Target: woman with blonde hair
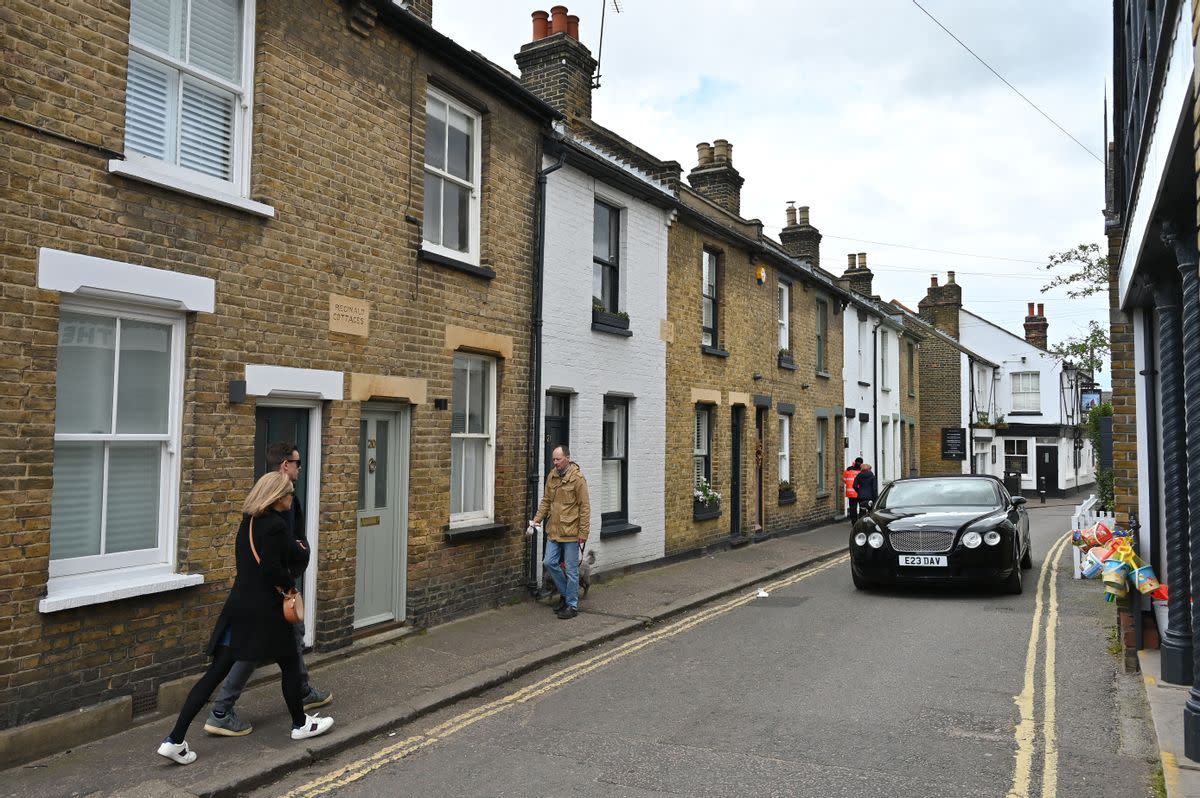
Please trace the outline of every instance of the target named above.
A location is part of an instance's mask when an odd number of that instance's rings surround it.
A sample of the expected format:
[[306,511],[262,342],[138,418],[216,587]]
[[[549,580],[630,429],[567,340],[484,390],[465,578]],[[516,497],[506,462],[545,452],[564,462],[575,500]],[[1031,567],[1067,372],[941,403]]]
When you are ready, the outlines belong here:
[[305,714],[302,703],[300,665],[292,626],[283,618],[282,595],[295,588],[292,570],[307,563],[310,551],[290,534],[281,513],[291,508],[293,489],[291,481],[284,473],[270,472],[258,480],[243,503],[243,516],[235,541],[236,573],[234,584],[212,634],[207,651],[213,658],[208,669],[188,694],[173,730],[157,749],[159,754],[185,766],[196,760],[196,754],[184,740],[187,728],[236,661],[276,661],[282,673],[282,692],[292,720],[291,738],[299,741],[325,733],[333,724],[333,718]]

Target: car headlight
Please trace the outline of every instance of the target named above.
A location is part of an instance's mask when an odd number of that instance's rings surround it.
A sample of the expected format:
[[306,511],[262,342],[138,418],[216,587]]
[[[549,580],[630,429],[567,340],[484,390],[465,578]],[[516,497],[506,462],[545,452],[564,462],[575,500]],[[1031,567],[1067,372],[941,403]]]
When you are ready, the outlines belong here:
[[867,536],[864,532],[860,532],[855,535],[854,540],[855,544],[859,546],[863,546],[867,544],[868,540]]
[[982,541],[981,535],[977,532],[973,531],[969,531],[963,535],[962,542],[967,548],[974,549],[981,545]]
[[882,533],[876,532],[871,533],[867,539],[868,544],[873,548],[879,549],[878,548],[882,547],[884,541]]
[[999,532],[995,530],[989,530],[983,537],[984,542],[991,546],[997,545],[1001,541],[1001,536]]

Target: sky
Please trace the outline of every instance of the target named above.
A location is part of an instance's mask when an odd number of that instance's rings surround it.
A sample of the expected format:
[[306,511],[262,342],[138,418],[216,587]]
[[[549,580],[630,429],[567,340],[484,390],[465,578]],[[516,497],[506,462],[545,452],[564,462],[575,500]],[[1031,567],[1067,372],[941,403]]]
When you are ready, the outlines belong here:
[[[741,199],[742,216],[761,219],[768,235],[778,238],[788,200],[811,208],[811,222],[822,231],[821,265],[840,274],[849,252],[866,252],[877,295],[916,307],[933,275],[955,270],[965,308],[1021,335],[1028,302],[1044,302],[1051,344],[1084,333],[1091,318],[1107,326],[1107,295],[1072,301],[1061,288],[1045,293],[1047,255],[1093,241],[1106,251],[1103,229],[1104,101],[1111,78],[1111,5],[1097,0],[919,0],[817,0],[717,2],[710,0],[579,0],[565,4],[580,20],[580,40],[600,57],[601,86],[593,92],[593,119],[659,158],[681,162],[685,173],[696,165],[696,143],[725,138],[733,145],[733,165],[745,179]],[[531,39],[531,12],[552,5],[502,0],[434,0],[434,27],[457,42],[517,74],[513,54]],[[922,7],[1079,142],[1075,142],[987,69],[926,14]],[[605,3],[603,50],[599,51],[600,17]]]

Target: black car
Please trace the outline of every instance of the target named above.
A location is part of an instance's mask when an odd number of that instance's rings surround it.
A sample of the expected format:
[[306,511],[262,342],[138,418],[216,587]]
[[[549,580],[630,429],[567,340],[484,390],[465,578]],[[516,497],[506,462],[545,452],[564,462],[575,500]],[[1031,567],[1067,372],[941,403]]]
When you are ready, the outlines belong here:
[[979,475],[956,475],[896,480],[885,487],[874,507],[854,524],[850,539],[851,569],[854,585],[861,590],[877,584],[926,583],[997,584],[1010,593],[1022,592],[1022,570],[1032,567],[1030,535],[1024,496],[1011,496],[999,478]]

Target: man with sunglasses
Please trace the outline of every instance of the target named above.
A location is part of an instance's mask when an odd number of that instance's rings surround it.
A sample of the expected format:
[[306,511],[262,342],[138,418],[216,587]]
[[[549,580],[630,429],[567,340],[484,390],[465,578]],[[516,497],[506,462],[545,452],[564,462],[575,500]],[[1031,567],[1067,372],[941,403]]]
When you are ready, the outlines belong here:
[[[244,690],[257,663],[240,661],[235,664],[222,685],[204,726],[206,733],[222,736],[243,736],[253,732],[253,726],[239,717],[234,709],[234,705]],[[280,441],[268,445],[265,459],[268,468],[274,467],[289,478],[294,485],[298,481],[302,465],[301,455],[294,442]],[[304,662],[304,624],[300,623],[293,626],[297,648],[300,658],[301,691],[305,711],[328,705],[332,700],[332,693],[321,690],[311,685],[307,668]],[[305,519],[299,494],[293,494],[291,508],[282,514],[299,547],[308,548]],[[303,568],[297,573],[292,574],[298,585],[302,584]]]

